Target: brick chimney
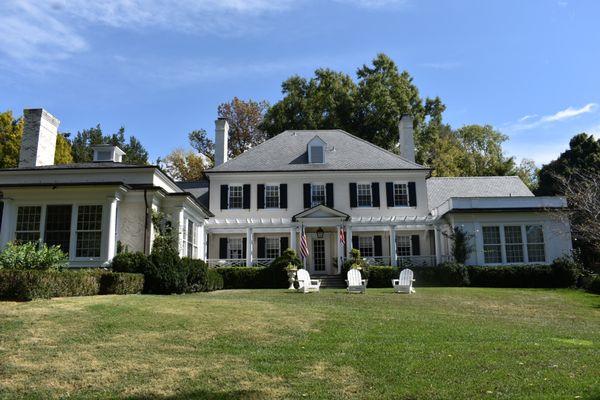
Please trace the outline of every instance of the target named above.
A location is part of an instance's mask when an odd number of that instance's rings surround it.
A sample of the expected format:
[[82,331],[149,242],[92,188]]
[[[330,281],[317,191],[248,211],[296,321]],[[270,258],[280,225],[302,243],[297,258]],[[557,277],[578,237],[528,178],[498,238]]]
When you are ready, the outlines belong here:
[[228,161],[228,138],[229,124],[225,118],[218,118],[215,122],[215,161],[214,165],[215,167],[224,163]]
[[399,124],[399,136],[400,156],[410,161],[415,162],[415,150],[413,128],[413,117],[407,114],[406,114],[401,117]]
[[41,166],[54,165],[54,160],[58,128],[60,121],[49,113],[43,109],[24,109],[24,127],[19,157],[19,168],[29,168]]

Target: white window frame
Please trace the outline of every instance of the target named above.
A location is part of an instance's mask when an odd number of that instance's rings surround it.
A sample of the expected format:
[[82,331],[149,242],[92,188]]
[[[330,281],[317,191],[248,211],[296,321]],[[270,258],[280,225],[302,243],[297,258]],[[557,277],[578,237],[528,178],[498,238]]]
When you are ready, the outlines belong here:
[[[183,253],[185,257],[194,258],[194,259],[198,258],[198,253],[199,249],[198,242],[198,226],[197,222],[190,218],[184,218],[183,237],[182,236],[183,244]],[[191,223],[192,225],[191,242],[190,240],[190,229],[189,224]],[[192,249],[192,254],[189,254],[189,245]]]
[[[246,258],[246,255],[244,254],[243,237],[228,237],[227,240],[227,259],[230,259],[241,260]],[[237,251],[239,250],[240,256],[241,257],[232,257],[232,253],[233,251]],[[239,249],[235,245],[235,250],[232,245],[232,243],[233,239],[237,243],[239,240]]]
[[[24,204],[16,206],[15,226],[13,232],[13,237],[17,240],[17,234],[21,233],[28,234],[37,233],[38,237],[36,242],[43,242],[44,238],[45,226],[45,215],[46,205],[36,205]],[[17,230],[18,218],[20,208],[39,208],[39,213],[40,217],[37,230]]]
[[[280,237],[265,237],[265,258],[270,259],[279,257],[281,254],[281,242]],[[275,255],[274,256],[269,254],[270,251],[275,253]]]
[[[263,202],[264,200],[264,209],[279,209],[280,207],[281,201],[280,184],[271,183],[269,184],[265,184],[264,187]],[[268,188],[275,188],[277,193],[277,205],[275,206],[269,206],[267,201],[268,197]]]
[[[317,182],[315,183],[311,183],[311,195],[310,193],[311,199],[311,207],[314,207],[320,204],[326,205],[327,203],[326,183],[321,183]],[[322,187],[323,193],[323,202],[315,202],[314,197],[314,188],[317,187]]]
[[[97,260],[101,259],[103,252],[104,221],[106,213],[106,209],[104,205],[105,204],[91,203],[88,204],[79,204],[75,207],[74,218],[74,225],[72,225],[72,229],[74,229],[75,236],[74,237],[74,241],[70,244],[73,249],[74,260]],[[99,252],[99,256],[79,256],[77,253],[77,246],[79,233],[87,233],[90,232],[100,232]],[[100,229],[88,229],[82,230],[78,229],[79,209],[81,207],[88,207],[90,206],[97,206],[101,207]]]
[[[366,258],[370,258],[375,257],[374,236],[370,236],[362,235],[358,237],[358,247],[361,254],[361,257]],[[365,254],[364,249],[368,248],[369,246],[370,248],[371,254],[369,255]],[[366,246],[364,245],[367,244]]]
[[[546,239],[546,235],[544,233],[544,225],[541,223],[527,223],[523,225],[525,236],[524,235],[525,245],[525,251],[527,255],[527,259],[532,263],[547,263]],[[530,261],[529,258],[530,251],[529,246],[534,245],[539,246],[541,244],[544,257],[543,261]],[[529,242],[527,235],[527,227],[539,227],[541,230],[542,242]]]
[[[228,187],[228,194],[227,198],[228,202],[228,209],[236,210],[243,209],[243,194],[244,196],[243,189],[243,185],[241,184],[230,184]],[[237,190],[239,187],[239,207],[235,206],[232,205],[232,188],[236,188]]]
[[[393,207],[398,208],[405,208],[410,207],[410,200],[408,186],[408,182],[404,181],[395,181],[397,182],[393,182],[392,186],[393,190]],[[397,204],[396,199],[396,186],[404,186],[406,191],[406,203],[405,205],[401,204]]]
[[[520,221],[516,222],[490,223],[481,224],[479,239],[481,240],[482,258],[484,265],[505,265],[536,264],[548,264],[548,251],[547,247],[545,223],[542,221]],[[498,227],[500,235],[501,263],[486,263],[485,261],[483,249],[485,245],[483,239],[483,227]],[[507,262],[505,232],[505,226],[519,226],[521,230],[521,235],[523,254],[523,262]],[[541,226],[543,243],[531,243],[538,245],[543,244],[544,254],[544,261],[529,261],[528,244],[526,233],[527,226]]]
[[[356,184],[356,188],[357,208],[372,208],[373,206],[373,196],[372,183],[370,183],[360,182]],[[360,187],[363,186],[368,186],[369,195],[370,197],[370,201],[368,205],[361,205],[360,198]]]
[[[396,235],[396,253],[398,257],[408,257],[413,255],[412,240],[411,235]],[[403,248],[408,248],[409,252],[409,254],[400,254],[399,249],[401,247],[401,243]],[[405,241],[408,243],[403,243]]]

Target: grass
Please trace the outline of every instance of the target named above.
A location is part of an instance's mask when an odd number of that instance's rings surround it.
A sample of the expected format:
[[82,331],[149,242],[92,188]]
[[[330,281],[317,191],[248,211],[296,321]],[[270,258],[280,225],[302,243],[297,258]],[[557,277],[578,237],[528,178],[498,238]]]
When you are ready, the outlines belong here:
[[457,288],[420,288],[415,295],[396,295],[385,289],[372,289],[365,295],[347,295],[341,290],[325,290],[318,294],[301,295],[280,290],[241,290],[179,296],[103,296],[57,299],[24,303],[0,302],[0,399],[43,398],[96,399],[265,399],[269,398],[446,399],[576,399],[600,399],[600,297],[576,291]]

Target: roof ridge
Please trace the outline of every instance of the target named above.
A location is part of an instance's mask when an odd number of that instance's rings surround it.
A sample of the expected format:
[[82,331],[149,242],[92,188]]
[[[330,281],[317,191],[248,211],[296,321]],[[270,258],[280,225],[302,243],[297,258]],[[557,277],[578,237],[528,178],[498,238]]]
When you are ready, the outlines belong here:
[[427,180],[438,179],[449,179],[447,180],[454,179],[482,179],[503,178],[516,178],[521,179],[516,175],[503,175],[505,176],[499,175],[495,175],[493,176],[473,176],[453,177],[439,177],[437,176],[428,178]]

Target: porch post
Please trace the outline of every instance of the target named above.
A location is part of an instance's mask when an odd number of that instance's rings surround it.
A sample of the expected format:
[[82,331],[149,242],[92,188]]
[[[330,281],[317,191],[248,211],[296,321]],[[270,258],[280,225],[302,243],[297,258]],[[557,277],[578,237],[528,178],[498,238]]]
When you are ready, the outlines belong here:
[[346,230],[346,257],[349,258],[351,257],[352,243],[352,227],[349,225],[347,225]]
[[0,235],[0,248],[4,247],[11,239],[11,236],[13,228],[13,220],[16,220],[16,211],[13,205],[13,200],[4,198],[3,201],[2,221]]
[[336,242],[337,246],[336,250],[337,260],[337,272],[341,274],[342,268],[342,258],[343,250],[341,249],[340,230],[343,226],[339,225],[337,226],[336,227]]
[[389,239],[390,245],[390,251],[391,263],[393,267],[397,266],[398,262],[397,248],[396,237],[396,232],[393,226],[390,226],[390,241]]
[[435,253],[436,265],[440,264],[442,260],[441,247],[441,238],[440,231],[438,226],[434,226],[434,237]]
[[248,227],[246,233],[246,266],[250,267],[251,265],[252,267],[253,247],[253,235],[252,228]]
[[[297,254],[298,251],[297,246],[297,242],[296,227],[291,227],[290,230],[290,248],[294,250]],[[280,249],[283,251],[286,249]]]
[[208,258],[208,230],[206,226],[207,225],[203,225],[202,234],[202,246],[203,252],[200,258],[206,261]]
[[110,262],[115,255],[116,249],[116,229],[117,205],[118,199],[115,197],[108,197],[108,211],[107,238],[106,253],[103,257],[107,263]]

